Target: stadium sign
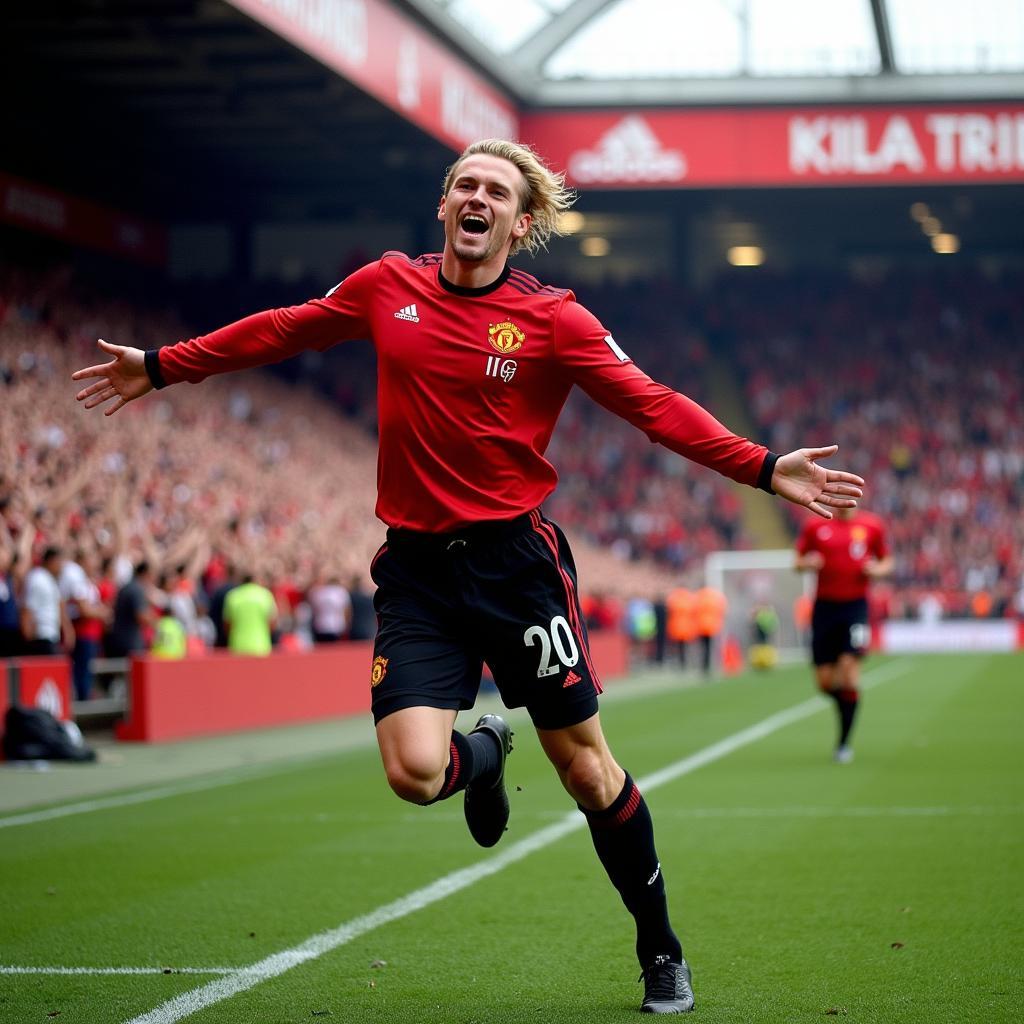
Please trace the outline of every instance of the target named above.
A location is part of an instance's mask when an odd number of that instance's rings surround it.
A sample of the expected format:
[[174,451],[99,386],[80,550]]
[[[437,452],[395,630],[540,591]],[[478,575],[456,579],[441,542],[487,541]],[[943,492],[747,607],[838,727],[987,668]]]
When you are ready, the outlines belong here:
[[522,118],[520,134],[556,166],[565,168],[573,184],[611,188],[668,187],[771,187],[776,186],[975,182],[1024,182],[1024,104],[988,104],[976,107],[926,106],[905,107],[708,110],[587,111],[527,114]]
[[166,228],[120,212],[5,173],[0,171],[0,221],[54,236],[68,242],[112,253],[139,263],[161,267],[166,264],[167,242]]
[[577,151],[569,157],[568,172],[574,181],[584,184],[609,180],[635,183],[678,182],[685,178],[687,167],[686,158],[681,151],[664,149],[646,121],[638,115],[628,115],[602,136],[594,149]]
[[892,654],[965,652],[1012,652],[1024,647],[1024,624],[1009,620],[990,620],[964,619],[935,622],[907,621],[889,621],[881,625],[880,649]]
[[48,656],[17,659],[0,659],[0,721],[10,705],[44,708],[60,720],[70,720],[72,711],[70,658],[62,656]]
[[471,141],[488,136],[515,138],[518,131],[518,112],[509,100],[433,36],[385,0],[228,0],[233,6],[293,44],[453,149],[460,150]]

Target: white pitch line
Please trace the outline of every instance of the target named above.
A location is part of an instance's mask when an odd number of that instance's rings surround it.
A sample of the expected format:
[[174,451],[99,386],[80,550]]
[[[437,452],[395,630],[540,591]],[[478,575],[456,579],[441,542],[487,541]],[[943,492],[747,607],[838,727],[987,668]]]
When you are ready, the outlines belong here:
[[[554,824],[508,846],[500,853],[443,877],[429,885],[332,929],[317,934],[296,946],[265,958],[235,973],[179,995],[148,1012],[131,1019],[124,1024],[172,1024],[203,1009],[254,987],[308,961],[316,959],[384,925],[402,918],[453,895],[517,862],[585,826],[586,819],[574,810]],[[637,780],[639,789],[649,791],[687,774],[827,707],[819,697],[773,715],[657,772]],[[910,671],[905,662],[896,666],[886,666],[864,677],[864,685],[875,685]]]
[[331,756],[333,752],[327,751],[321,753],[231,770],[213,778],[206,776],[172,785],[160,786],[125,794],[104,797],[23,813],[0,817],[0,829],[36,823],[89,812],[127,806],[189,793],[203,791],[246,781],[267,774],[279,774],[285,771],[304,767],[308,762]]
[[199,975],[214,974],[226,975],[239,971],[238,967],[77,967],[51,966],[24,966],[0,965],[0,975],[112,975],[195,974]]
[[[32,824],[80,814],[128,806],[229,785],[265,774],[277,774],[283,771],[302,767],[309,762],[333,756],[336,751],[326,750],[310,754],[227,771],[214,777],[208,775],[189,781],[183,781],[173,785],[159,786],[124,794],[96,798],[39,810],[0,816],[0,829]],[[663,681],[656,684],[644,683],[633,689],[625,687],[612,691],[605,699],[636,699],[665,688]],[[365,745],[369,746],[375,742],[371,731]],[[494,700],[494,710],[500,710],[500,705]]]
[[659,809],[659,820],[666,818],[743,819],[834,818],[860,818],[873,817],[912,818],[1006,816],[1024,816],[1024,806],[975,805],[959,807],[938,805],[932,806],[873,807],[869,806],[855,807],[801,806],[771,808],[767,807],[734,807]]

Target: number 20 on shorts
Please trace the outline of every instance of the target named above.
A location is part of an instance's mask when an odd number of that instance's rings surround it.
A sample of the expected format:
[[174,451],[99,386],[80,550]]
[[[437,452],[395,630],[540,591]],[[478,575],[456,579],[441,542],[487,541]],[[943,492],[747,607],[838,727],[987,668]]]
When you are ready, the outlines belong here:
[[524,642],[526,646],[540,645],[540,656],[537,674],[538,679],[558,674],[561,669],[560,665],[551,661],[552,649],[561,664],[571,668],[579,661],[579,650],[567,620],[560,614],[552,619],[548,630],[538,624],[527,628],[524,634]]

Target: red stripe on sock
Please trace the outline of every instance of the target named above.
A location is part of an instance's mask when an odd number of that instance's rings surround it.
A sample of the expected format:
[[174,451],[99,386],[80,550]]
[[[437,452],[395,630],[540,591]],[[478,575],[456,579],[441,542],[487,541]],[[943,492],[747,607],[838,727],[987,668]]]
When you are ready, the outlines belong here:
[[642,798],[639,788],[634,785],[629,797],[626,803],[615,816],[615,821],[616,825],[623,825],[633,816],[638,808]]
[[441,794],[441,798],[447,797],[452,791],[459,777],[460,771],[460,760],[458,750],[453,740],[450,745],[450,776],[447,784],[444,788]]

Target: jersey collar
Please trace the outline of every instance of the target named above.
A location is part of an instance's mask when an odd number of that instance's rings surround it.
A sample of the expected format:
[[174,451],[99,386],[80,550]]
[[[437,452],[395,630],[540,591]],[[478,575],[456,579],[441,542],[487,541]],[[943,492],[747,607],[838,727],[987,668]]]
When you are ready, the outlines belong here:
[[500,275],[493,281],[485,286],[474,288],[463,287],[453,284],[445,278],[439,267],[438,272],[438,280],[442,288],[453,294],[468,297],[477,297],[486,295],[493,292],[503,285],[509,276],[511,269],[510,265],[506,263]]

